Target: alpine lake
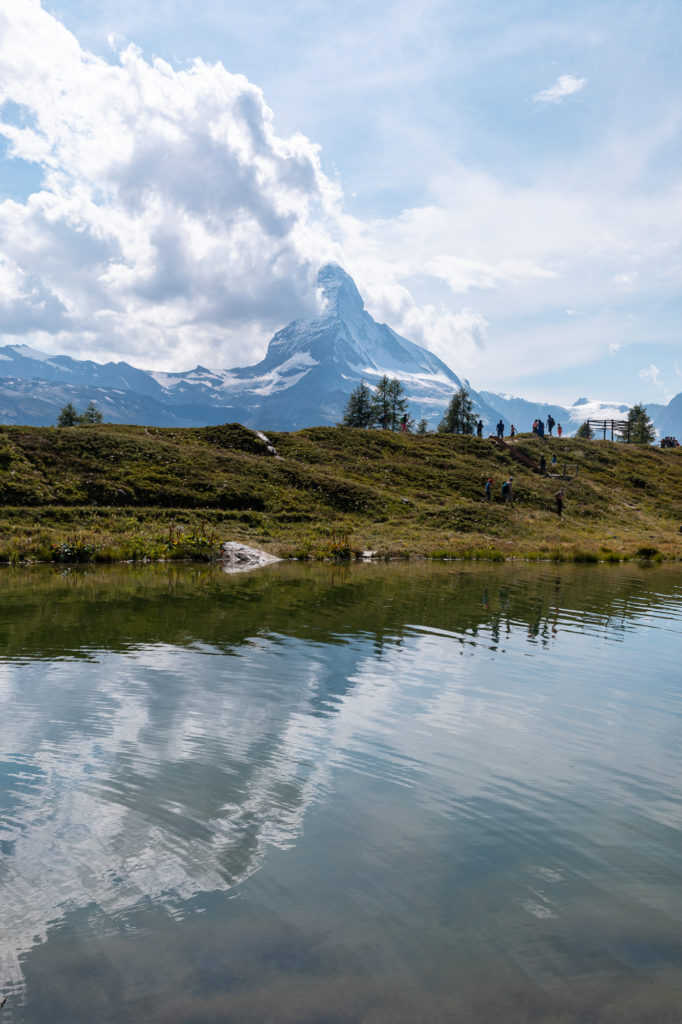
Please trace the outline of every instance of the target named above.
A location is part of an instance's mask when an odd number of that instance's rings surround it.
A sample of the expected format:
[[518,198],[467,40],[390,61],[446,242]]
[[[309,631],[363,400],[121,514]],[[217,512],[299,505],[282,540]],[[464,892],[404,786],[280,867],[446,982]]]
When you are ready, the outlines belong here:
[[682,570],[679,566],[427,563],[337,565],[281,563],[248,573],[228,574],[215,565],[84,568],[3,568],[0,572],[0,999],[0,1024],[439,1024],[680,1022],[682,1016]]

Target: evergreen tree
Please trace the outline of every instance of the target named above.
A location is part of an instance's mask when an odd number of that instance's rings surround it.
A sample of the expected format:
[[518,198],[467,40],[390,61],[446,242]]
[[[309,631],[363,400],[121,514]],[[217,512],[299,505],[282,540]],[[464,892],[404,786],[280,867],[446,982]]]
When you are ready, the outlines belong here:
[[344,413],[342,424],[350,426],[365,428],[371,426],[374,421],[373,397],[372,392],[364,380],[351,392]]
[[629,411],[628,416],[629,442],[640,444],[651,444],[655,438],[655,428],[643,405],[637,403]]
[[60,410],[57,420],[57,427],[68,427],[76,425],[81,421],[76,409],[70,401],[69,403]]
[[428,431],[428,421],[425,417],[419,420],[417,426],[416,431],[418,435],[426,435]]
[[389,422],[392,430],[400,430],[403,416],[408,414],[408,430],[410,425],[408,409],[408,402],[402,382],[398,378],[394,378],[389,381],[388,387],[389,407]]
[[592,439],[594,435],[592,430],[589,425],[588,421],[584,421],[581,425],[576,432],[576,438],[588,439]]
[[93,402],[91,401],[86,408],[80,418],[80,422],[84,424],[88,424],[101,423],[103,418],[102,414]]
[[379,381],[375,389],[372,402],[373,422],[378,423],[381,429],[388,429],[389,425],[390,401],[389,389],[390,387],[390,380],[385,374]]
[[444,432],[468,434],[474,434],[477,420],[473,410],[473,404],[468,389],[462,385],[454,394],[438,427],[438,432]]

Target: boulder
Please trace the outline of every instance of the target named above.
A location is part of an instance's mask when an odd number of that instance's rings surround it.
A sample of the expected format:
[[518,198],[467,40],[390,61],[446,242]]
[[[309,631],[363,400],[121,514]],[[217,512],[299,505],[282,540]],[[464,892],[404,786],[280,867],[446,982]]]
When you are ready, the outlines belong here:
[[222,546],[222,552],[221,556],[224,572],[236,572],[247,571],[280,561],[281,559],[264,551],[247,546],[238,542],[225,542]]

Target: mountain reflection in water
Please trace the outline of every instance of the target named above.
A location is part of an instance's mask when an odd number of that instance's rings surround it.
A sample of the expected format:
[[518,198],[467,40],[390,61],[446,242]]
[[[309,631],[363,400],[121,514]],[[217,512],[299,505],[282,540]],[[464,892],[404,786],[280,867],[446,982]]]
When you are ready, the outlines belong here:
[[9,993],[2,1022],[179,1021],[403,1022],[426,1021],[636,1021],[675,1012],[682,984],[679,640],[682,573],[674,568],[424,565],[330,567],[279,564],[249,575],[227,576],[215,568],[153,566],[67,572],[7,569],[0,574],[0,878],[3,926],[0,935],[0,998]]

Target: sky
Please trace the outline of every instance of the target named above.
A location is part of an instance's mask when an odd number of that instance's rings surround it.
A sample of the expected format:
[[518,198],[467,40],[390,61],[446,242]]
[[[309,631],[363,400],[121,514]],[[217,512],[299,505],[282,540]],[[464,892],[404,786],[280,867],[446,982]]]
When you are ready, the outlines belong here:
[[0,342],[102,361],[122,359],[148,369],[231,368],[259,361],[276,329],[321,310],[316,278],[319,265],[334,259],[352,275],[372,316],[435,353],[474,388],[569,404],[581,396],[621,402],[665,402],[682,390],[682,61],[682,9],[676,0],[376,0],[372,3],[252,0],[106,0],[0,0]]

